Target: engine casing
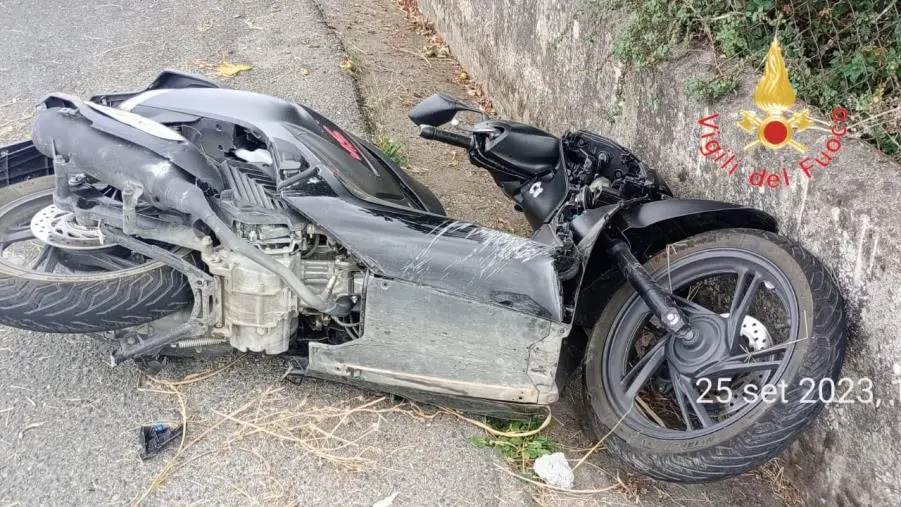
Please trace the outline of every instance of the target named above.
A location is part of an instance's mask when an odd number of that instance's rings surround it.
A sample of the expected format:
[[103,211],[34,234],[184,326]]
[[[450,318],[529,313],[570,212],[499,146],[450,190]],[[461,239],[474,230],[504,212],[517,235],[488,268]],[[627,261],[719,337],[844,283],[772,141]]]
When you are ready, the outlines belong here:
[[[221,247],[202,257],[209,267],[210,273],[221,278],[222,322],[212,330],[214,335],[227,337],[231,346],[242,351],[264,352],[268,354],[279,354],[288,350],[292,336],[298,328],[299,313],[308,311],[301,299],[276,275],[246,257]],[[356,264],[340,257],[327,246],[321,246],[312,258],[303,258],[298,250],[287,253],[269,253],[272,257],[295,272],[311,289],[329,299],[344,295],[361,293],[363,276]]]
[[[290,339],[298,324],[299,302],[297,297],[278,276],[249,259],[226,249],[221,249],[203,257],[209,268],[210,273],[222,278],[222,325],[214,328],[213,334],[226,336],[232,346],[242,351],[264,352],[268,354],[279,354],[288,350]],[[299,255],[281,254],[273,257],[293,270],[296,266]]]

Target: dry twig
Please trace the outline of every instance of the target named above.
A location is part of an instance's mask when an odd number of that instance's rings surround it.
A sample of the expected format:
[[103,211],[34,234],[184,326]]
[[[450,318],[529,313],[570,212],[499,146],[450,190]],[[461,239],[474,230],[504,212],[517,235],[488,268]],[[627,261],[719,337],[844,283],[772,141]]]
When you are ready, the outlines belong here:
[[465,417],[456,411],[442,408],[443,411],[480,428],[495,436],[507,438],[524,437],[535,435],[546,429],[552,420],[552,414],[550,408],[548,408],[547,416],[540,426],[536,429],[524,432],[503,432],[495,429],[484,423]]

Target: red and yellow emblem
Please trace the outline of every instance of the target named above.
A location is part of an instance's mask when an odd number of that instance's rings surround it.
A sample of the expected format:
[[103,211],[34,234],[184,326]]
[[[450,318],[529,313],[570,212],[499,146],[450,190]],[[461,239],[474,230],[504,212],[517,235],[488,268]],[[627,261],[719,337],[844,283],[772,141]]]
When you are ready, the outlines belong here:
[[803,153],[807,147],[793,139],[794,133],[803,131],[812,125],[809,108],[787,117],[785,113],[791,109],[795,100],[795,92],[791,85],[778,41],[774,38],[766,57],[764,74],[757,84],[754,95],[754,102],[759,109],[765,112],[765,116],[761,119],[756,112],[742,110],[738,126],[747,132],[756,135],[757,139],[744,147],[745,151],[759,144],[771,150],[778,150],[785,146],[790,146]]

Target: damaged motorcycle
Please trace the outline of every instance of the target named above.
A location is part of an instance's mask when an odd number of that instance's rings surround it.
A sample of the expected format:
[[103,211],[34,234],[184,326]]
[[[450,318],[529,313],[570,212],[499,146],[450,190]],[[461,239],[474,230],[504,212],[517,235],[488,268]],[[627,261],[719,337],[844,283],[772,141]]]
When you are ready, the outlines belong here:
[[[534,230],[528,239],[449,217],[434,194],[371,144],[306,107],[266,95],[224,88],[203,78],[167,70],[143,91],[98,95],[87,101],[63,94],[49,95],[34,122],[32,140],[0,148],[0,324],[45,333],[93,333],[125,329],[112,355],[112,364],[171,355],[189,355],[220,347],[287,356],[291,375],[328,379],[477,413],[524,418],[557,401],[573,373],[579,371],[585,420],[598,437],[613,429],[604,446],[643,473],[666,481],[695,482],[726,478],[759,466],[797,439],[824,405],[806,400],[803,380],[837,379],[845,352],[846,316],[835,279],[809,251],[777,233],[777,220],[761,210],[724,202],[675,198],[659,174],[629,150],[607,138],[580,129],[558,137],[526,124],[488,118],[474,107],[440,94],[425,99],[409,113],[422,137],[466,150],[473,165],[485,169]],[[777,384],[784,387],[780,399],[767,399],[759,394]],[[460,123],[458,115],[481,115],[473,124]]]

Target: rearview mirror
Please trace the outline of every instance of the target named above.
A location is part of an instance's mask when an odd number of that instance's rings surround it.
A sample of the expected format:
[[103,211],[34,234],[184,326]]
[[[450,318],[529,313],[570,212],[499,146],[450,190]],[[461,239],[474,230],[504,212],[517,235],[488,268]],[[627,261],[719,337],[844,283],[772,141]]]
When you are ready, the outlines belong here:
[[461,103],[455,99],[446,95],[440,94],[435,94],[422,101],[411,110],[408,117],[417,125],[440,126],[452,120],[458,111],[463,110],[472,110],[471,107]]

